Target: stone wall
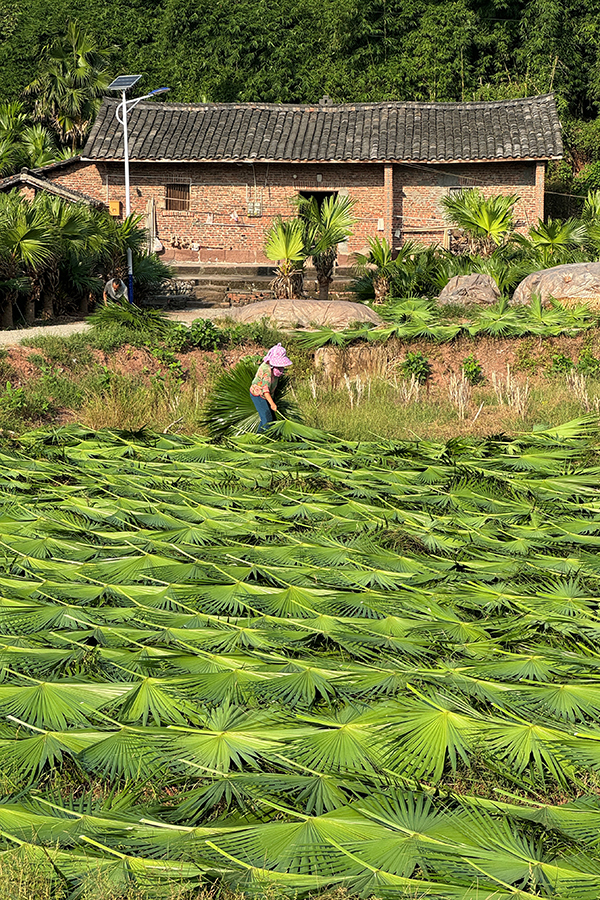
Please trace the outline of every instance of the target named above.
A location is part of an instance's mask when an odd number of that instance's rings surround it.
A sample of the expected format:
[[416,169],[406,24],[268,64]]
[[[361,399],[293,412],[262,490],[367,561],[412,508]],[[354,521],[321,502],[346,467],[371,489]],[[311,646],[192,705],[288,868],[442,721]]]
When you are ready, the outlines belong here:
[[[354,252],[366,249],[368,236],[386,237],[396,247],[409,237],[424,243],[444,244],[446,233],[440,201],[452,188],[478,186],[486,194],[517,192],[521,198],[516,210],[517,227],[523,231],[543,215],[543,185],[544,163],[511,162],[449,165],[319,164],[251,164],[247,163],[163,164],[131,164],[130,177],[132,211],[146,217],[149,199],[154,198],[157,207],[158,237],[165,249],[164,260],[268,264],[262,253],[265,234],[276,216],[294,216],[293,198],[300,192],[344,192],[355,198],[357,223],[350,241],[340,247],[340,264],[344,264]],[[78,163],[49,172],[47,178],[107,203],[117,200],[125,207],[123,164],[117,163]],[[189,210],[166,210],[168,184],[189,184]]]

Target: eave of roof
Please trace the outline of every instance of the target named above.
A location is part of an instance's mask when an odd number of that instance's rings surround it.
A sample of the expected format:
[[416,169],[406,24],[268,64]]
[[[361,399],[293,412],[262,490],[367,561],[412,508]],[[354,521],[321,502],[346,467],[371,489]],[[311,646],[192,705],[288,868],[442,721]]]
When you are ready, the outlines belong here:
[[[518,157],[459,159],[438,159],[427,161],[416,159],[326,159],[320,160],[304,159],[250,158],[246,159],[238,158],[130,158],[130,164],[221,164],[252,165],[256,164],[325,165],[365,165],[369,164],[388,165],[404,165],[408,167],[433,167],[437,165],[531,162],[541,162],[563,159],[561,155],[538,157]],[[114,163],[122,166],[124,162],[123,157],[105,157],[100,160],[96,158],[82,156],[80,161],[91,163]]]
[[81,161],[81,156],[79,153],[78,155],[54,162],[48,164],[44,166],[30,169],[29,171],[37,175],[42,175],[45,173],[54,171],[62,168],[66,168]]

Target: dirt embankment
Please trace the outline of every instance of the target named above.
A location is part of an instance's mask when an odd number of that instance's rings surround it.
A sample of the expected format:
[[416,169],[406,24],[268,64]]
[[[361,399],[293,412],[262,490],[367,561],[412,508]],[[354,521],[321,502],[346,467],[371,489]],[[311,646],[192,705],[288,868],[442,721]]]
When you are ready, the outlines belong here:
[[451,373],[460,374],[464,359],[472,354],[481,366],[483,375],[491,380],[493,375],[505,376],[508,365],[513,373],[522,373],[523,378],[540,376],[551,367],[554,357],[561,354],[576,362],[584,348],[596,357],[600,356],[600,336],[588,332],[572,338],[563,336],[550,338],[527,337],[523,338],[498,338],[482,337],[475,339],[462,336],[450,342],[439,345],[425,340],[406,343],[393,339],[383,344],[356,344],[343,349],[327,346],[315,352],[315,363],[323,379],[335,387],[345,376],[351,377],[391,377],[397,372],[408,351],[422,353],[432,365],[432,384],[445,390]]
[[[531,378],[541,374],[550,367],[555,356],[561,353],[576,362],[584,348],[595,356],[600,356],[600,335],[587,333],[574,337],[537,338],[533,337],[500,339],[486,337],[475,339],[461,337],[451,342],[438,345],[426,340],[407,343],[391,340],[383,344],[357,344],[343,349],[327,346],[315,352],[315,364],[323,379],[335,387],[346,374],[350,377],[393,377],[409,351],[422,353],[432,364],[432,384],[444,389],[451,373],[459,373],[465,358],[473,354],[481,366],[485,377],[491,379],[493,374],[504,375],[508,365],[514,373],[520,373]],[[244,357],[262,355],[265,349],[257,344],[247,344],[233,349],[213,351],[193,350],[172,355],[180,363],[183,376],[202,383],[212,380],[217,374],[234,366]],[[147,349],[126,345],[113,352],[92,351],[95,364],[124,376],[144,380],[160,374],[167,375],[170,370],[169,362],[158,358]],[[38,358],[45,355],[39,350],[20,346],[7,349],[8,379],[14,387],[21,387],[42,376]],[[47,358],[47,366],[64,372],[68,369]],[[34,353],[37,363],[30,358]]]
[[[253,343],[226,350],[211,351],[193,350],[183,353],[175,353],[161,360],[149,350],[126,345],[112,352],[91,350],[93,361],[91,365],[72,368],[49,358],[39,349],[19,346],[7,348],[5,360],[8,380],[14,388],[22,387],[42,377],[45,368],[62,373],[72,372],[74,379],[78,379],[98,365],[120,375],[143,381],[149,381],[153,376],[160,375],[166,376],[173,368],[172,363],[176,360],[181,366],[180,376],[202,382],[209,381],[221,372],[233,367],[244,357],[264,355],[265,349]],[[40,356],[45,361],[40,364]]]

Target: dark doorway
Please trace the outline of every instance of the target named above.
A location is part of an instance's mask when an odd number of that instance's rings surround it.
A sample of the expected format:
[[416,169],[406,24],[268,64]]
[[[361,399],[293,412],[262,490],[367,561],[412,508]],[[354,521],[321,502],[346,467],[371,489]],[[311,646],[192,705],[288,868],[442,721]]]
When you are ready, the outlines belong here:
[[304,199],[309,199],[314,197],[317,201],[319,207],[320,209],[325,199],[331,197],[336,197],[339,191],[307,191],[303,190],[299,192],[299,196]]

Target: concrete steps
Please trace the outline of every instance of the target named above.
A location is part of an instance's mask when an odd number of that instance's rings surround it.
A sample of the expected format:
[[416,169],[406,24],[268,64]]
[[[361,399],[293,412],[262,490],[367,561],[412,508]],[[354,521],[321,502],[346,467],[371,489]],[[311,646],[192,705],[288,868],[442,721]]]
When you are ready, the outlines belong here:
[[[200,308],[228,308],[254,302],[258,299],[256,295],[264,295],[265,300],[271,297],[270,285],[274,276],[273,267],[258,264],[204,263],[184,261],[173,262],[176,280],[188,282],[192,291],[188,296],[186,308],[192,308],[196,305]],[[336,299],[355,300],[354,296],[350,290],[353,276],[350,268],[339,266],[336,272],[330,293]],[[312,297],[318,295],[318,286],[313,266],[306,268],[305,289],[308,295]]]
[[[273,269],[268,266],[249,264],[205,264],[194,262],[179,262],[174,265],[176,279],[189,282],[195,300],[206,306],[228,306],[227,297],[230,293],[236,294],[235,305],[244,304],[244,294],[262,294],[270,298],[270,287],[273,277]],[[339,267],[336,271],[331,293],[337,295],[344,295],[343,299],[350,298],[350,288],[352,280],[352,271],[347,267]],[[308,267],[305,280],[305,289],[309,295],[313,296],[319,291],[314,268]]]

